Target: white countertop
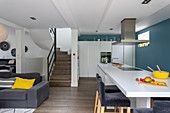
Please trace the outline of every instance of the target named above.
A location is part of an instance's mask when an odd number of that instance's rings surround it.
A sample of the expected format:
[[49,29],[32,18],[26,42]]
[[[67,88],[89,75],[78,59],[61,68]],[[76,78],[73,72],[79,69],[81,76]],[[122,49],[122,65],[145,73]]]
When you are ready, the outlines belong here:
[[[141,71],[124,71],[119,69],[111,64],[103,64],[99,63],[98,65],[107,75],[120,89],[127,97],[170,97],[170,86],[169,88],[170,82],[170,78],[168,79],[155,79],[152,74],[153,73],[145,70]],[[157,81],[164,82],[168,85],[167,89],[166,87],[148,86],[144,85],[139,85],[137,81],[136,82],[136,78],[146,78],[144,77],[149,76],[156,80]],[[124,66],[126,66],[125,64]]]

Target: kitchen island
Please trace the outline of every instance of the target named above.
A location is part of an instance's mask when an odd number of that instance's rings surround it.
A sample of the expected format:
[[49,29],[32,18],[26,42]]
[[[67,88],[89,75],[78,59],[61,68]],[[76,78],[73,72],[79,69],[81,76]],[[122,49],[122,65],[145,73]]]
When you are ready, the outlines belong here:
[[[153,97],[170,97],[170,87],[164,87],[153,86],[139,85],[137,81],[136,82],[136,78],[144,78],[147,76],[154,78],[151,72],[144,70],[138,71],[140,70],[132,71],[124,71],[119,69],[118,67],[112,66],[112,64],[103,64],[99,63],[98,66],[98,72],[105,84],[108,85],[114,84],[117,85],[122,92],[126,97],[129,97],[135,99],[135,103],[133,102],[132,101],[132,105],[136,105],[132,107],[141,108],[150,108],[150,98]],[[169,86],[170,82],[170,79],[155,79],[155,80],[160,82],[164,82]],[[124,65],[122,66],[124,67],[128,67],[130,66]]]

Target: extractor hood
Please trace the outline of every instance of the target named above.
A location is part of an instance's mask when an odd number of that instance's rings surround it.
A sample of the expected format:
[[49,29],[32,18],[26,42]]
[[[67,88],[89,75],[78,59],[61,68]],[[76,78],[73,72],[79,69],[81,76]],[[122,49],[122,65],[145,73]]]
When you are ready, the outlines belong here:
[[125,19],[121,21],[121,40],[119,41],[113,42],[112,45],[118,44],[133,45],[143,43],[149,42],[149,40],[136,40],[135,35],[135,30],[136,18],[125,18]]

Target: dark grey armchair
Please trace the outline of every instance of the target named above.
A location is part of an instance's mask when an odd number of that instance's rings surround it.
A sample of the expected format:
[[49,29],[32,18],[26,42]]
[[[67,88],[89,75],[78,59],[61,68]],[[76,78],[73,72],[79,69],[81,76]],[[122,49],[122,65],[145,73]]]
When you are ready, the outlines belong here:
[[153,109],[151,108],[138,108],[134,109],[134,113],[170,113],[170,101],[168,100],[155,100],[153,105]]

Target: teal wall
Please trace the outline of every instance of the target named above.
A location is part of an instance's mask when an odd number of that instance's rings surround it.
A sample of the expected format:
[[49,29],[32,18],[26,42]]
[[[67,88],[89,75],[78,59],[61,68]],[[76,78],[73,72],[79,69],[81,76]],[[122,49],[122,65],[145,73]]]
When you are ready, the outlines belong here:
[[136,38],[138,34],[148,31],[150,31],[150,45],[147,47],[140,47],[142,48],[136,47],[136,66],[145,69],[147,69],[147,66],[149,66],[154,69],[156,70],[156,65],[158,64],[162,70],[169,71],[170,73],[170,19],[166,19],[168,20],[163,21],[148,28],[136,33]]
[[94,41],[94,38],[96,42],[99,38],[101,41],[108,41],[106,40],[110,41],[111,38],[114,42],[115,39],[116,41],[120,40],[120,37],[122,36],[118,35],[81,35],[78,37],[78,41]]

